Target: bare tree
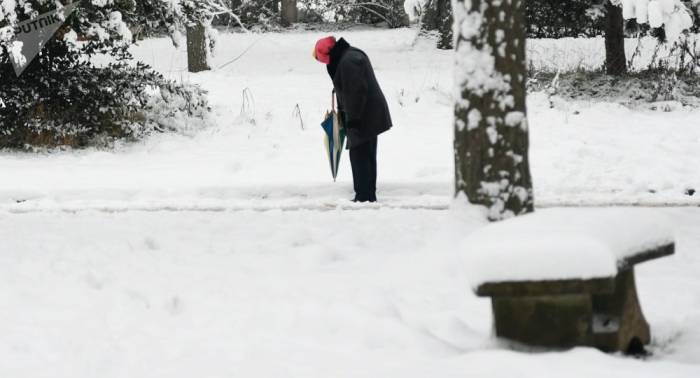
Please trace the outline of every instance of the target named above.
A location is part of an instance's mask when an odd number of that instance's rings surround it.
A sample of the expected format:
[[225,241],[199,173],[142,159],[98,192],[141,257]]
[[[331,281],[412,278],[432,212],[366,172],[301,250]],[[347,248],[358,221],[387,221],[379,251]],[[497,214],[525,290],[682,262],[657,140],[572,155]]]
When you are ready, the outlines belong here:
[[183,24],[186,30],[188,63],[188,70],[191,72],[198,72],[211,69],[208,62],[208,51],[213,48],[213,41],[208,38],[210,32],[213,32],[211,25],[213,19],[218,16],[226,15],[232,18],[240,25],[243,30],[247,31],[237,14],[234,11],[236,4],[240,5],[240,1],[232,0],[203,0],[196,2],[180,2],[175,12],[179,23]]
[[297,0],[281,0],[281,21],[283,26],[289,26],[294,23],[298,22],[298,15]]
[[611,75],[620,75],[627,72],[627,64],[625,50],[624,22],[622,8],[613,4],[609,1],[605,1],[606,15],[605,43],[606,53],[606,72]]
[[461,98],[457,100],[455,108],[455,159],[456,195],[465,194],[470,203],[487,206],[490,220],[497,220],[534,211],[533,194],[528,155],[529,148],[525,82],[526,78],[525,53],[526,30],[523,0],[498,1],[482,0],[454,0],[455,29],[458,33],[456,44],[457,61],[456,74],[458,88]]
[[200,22],[187,24],[186,29],[187,46],[188,64],[188,72],[198,72],[208,70],[210,69],[208,62],[207,53],[208,48],[205,25]]

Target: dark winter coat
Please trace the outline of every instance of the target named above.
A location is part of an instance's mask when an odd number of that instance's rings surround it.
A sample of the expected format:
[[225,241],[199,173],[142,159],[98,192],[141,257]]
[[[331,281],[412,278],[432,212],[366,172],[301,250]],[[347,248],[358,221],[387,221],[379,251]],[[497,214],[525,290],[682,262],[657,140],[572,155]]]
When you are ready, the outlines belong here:
[[373,68],[367,55],[361,50],[350,46],[342,37],[330,52],[330,62],[327,67],[333,83],[338,101],[341,121],[347,132],[349,149],[363,144],[392,127],[392,122],[388,106],[385,98],[376,79]]

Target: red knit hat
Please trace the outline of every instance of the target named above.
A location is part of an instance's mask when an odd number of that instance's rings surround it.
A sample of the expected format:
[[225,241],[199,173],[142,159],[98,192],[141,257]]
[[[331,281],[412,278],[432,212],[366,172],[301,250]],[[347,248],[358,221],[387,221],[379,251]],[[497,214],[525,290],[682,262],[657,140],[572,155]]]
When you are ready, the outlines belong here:
[[321,39],[317,41],[314,51],[313,55],[316,60],[325,64],[330,64],[330,52],[335,45],[336,41],[335,37],[330,36]]

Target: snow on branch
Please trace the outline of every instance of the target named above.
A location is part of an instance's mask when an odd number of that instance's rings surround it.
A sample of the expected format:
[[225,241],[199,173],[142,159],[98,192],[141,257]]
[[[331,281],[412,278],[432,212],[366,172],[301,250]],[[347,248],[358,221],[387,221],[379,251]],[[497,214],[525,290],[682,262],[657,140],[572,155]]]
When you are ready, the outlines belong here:
[[[233,10],[231,1],[219,0],[180,0],[179,6],[183,11],[186,22],[199,22],[210,23],[214,17],[222,15],[227,15],[233,18],[245,32],[249,31],[244,25],[240,18]],[[173,0],[164,0],[168,2]]]
[[[693,26],[693,20],[690,11],[681,0],[611,0],[612,3],[622,8],[623,12],[623,18],[626,20],[635,19],[638,24],[648,24],[652,28],[663,28],[669,41],[675,41],[687,30]],[[693,0],[694,5],[700,4],[699,0]]]
[[412,21],[413,20],[420,19],[421,16],[425,11],[431,0],[404,0],[404,9]]

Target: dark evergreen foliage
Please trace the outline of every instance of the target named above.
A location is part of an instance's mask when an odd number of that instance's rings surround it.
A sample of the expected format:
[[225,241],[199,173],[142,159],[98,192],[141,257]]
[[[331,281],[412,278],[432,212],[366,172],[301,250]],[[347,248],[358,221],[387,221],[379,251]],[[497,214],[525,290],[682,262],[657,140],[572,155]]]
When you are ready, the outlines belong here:
[[181,126],[175,121],[181,116],[197,118],[205,117],[208,107],[204,94],[198,87],[181,85],[167,80],[147,66],[139,63],[135,67],[124,63],[117,63],[101,68],[82,63],[59,70],[34,70],[17,77],[5,67],[1,75],[7,79],[0,88],[0,96],[5,104],[0,109],[0,147],[21,149],[33,146],[58,146],[63,145],[77,147],[108,144],[116,139],[123,138],[135,140],[154,132],[169,131]]
[[605,29],[605,20],[601,13],[596,12],[595,6],[602,5],[602,0],[567,0],[564,5],[561,0],[528,0],[525,4],[527,20],[527,29],[528,37],[533,38],[591,37],[603,34]]
[[[81,147],[116,138],[140,138],[151,132],[179,128],[183,119],[201,119],[206,116],[207,104],[203,92],[196,88],[177,84],[167,80],[144,64],[133,64],[128,49],[132,42],[130,32],[119,27],[105,27],[105,25],[122,25],[119,21],[150,19],[165,26],[174,21],[167,18],[167,8],[158,16],[140,14],[146,4],[158,4],[155,0],[138,4],[133,0],[117,0],[100,8],[89,1],[83,1],[55,35],[48,41],[41,54],[34,59],[18,78],[13,70],[7,45],[0,45],[0,148],[23,148],[34,145],[47,146],[65,145]],[[20,21],[54,9],[54,2],[30,1],[34,12],[25,13],[25,8],[17,5],[16,13]],[[105,66],[95,64],[93,57],[98,54],[107,55],[111,63]],[[69,33],[75,33],[80,41],[78,46],[63,37]]]
[[[410,23],[403,7],[404,0],[305,0],[298,3],[300,8],[301,14],[300,21],[305,22],[312,22],[327,21],[347,23],[370,24],[378,24],[382,23],[391,28],[396,28],[406,26]],[[331,15],[332,19],[328,21],[327,16]]]

